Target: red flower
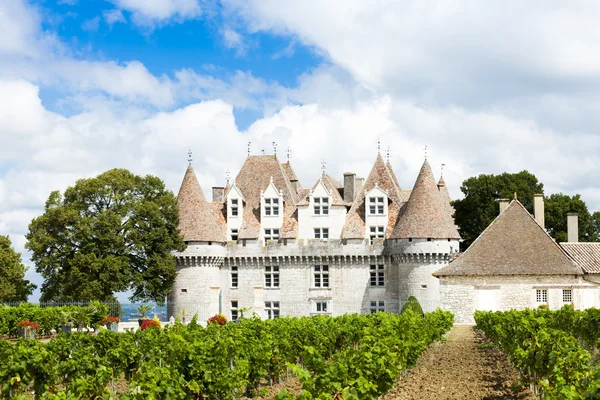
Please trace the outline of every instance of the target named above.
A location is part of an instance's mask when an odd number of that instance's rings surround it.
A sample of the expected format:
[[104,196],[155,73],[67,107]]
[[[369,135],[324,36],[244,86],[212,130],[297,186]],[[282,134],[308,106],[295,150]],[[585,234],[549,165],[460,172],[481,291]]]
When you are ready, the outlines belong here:
[[114,316],[107,316],[101,320],[101,324],[104,325],[106,325],[120,322],[120,320],[118,317]]
[[144,330],[150,328],[156,329],[160,329],[160,325],[157,321],[153,320],[146,320],[141,324],[140,329]]
[[24,329],[32,329],[36,330],[40,328],[39,327],[38,323],[27,320],[21,320],[23,321],[19,321],[17,324],[18,327]]
[[223,326],[224,325],[227,323],[227,318],[222,314],[218,314],[214,316],[209,318],[208,321],[210,323],[217,323]]

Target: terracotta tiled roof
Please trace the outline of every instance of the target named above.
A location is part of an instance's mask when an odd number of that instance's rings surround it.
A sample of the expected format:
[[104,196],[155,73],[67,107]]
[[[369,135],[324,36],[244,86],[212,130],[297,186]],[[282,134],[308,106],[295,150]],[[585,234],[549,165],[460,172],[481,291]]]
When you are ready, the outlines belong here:
[[567,255],[562,249],[544,230],[518,200],[514,200],[482,233],[460,257],[435,273],[436,276],[484,276],[507,275],[581,275],[583,271]]
[[286,175],[290,181],[297,180],[299,180],[298,179],[289,161],[285,163],[282,163],[281,165]]
[[298,204],[298,206],[305,206],[309,204],[309,196],[311,191],[314,191],[321,181],[322,181],[327,190],[332,194],[332,205],[349,205],[344,201],[339,189],[342,187],[341,184],[329,175],[324,173],[319,180],[314,184],[311,190],[307,191],[302,199]]
[[262,155],[258,156],[248,156],[242,168],[239,172],[235,180],[236,185],[240,190],[244,196],[246,203],[243,213],[243,222],[239,234],[239,239],[255,239],[259,237],[260,225],[260,192],[269,186],[272,176],[275,187],[283,192],[284,200],[284,219],[282,228],[281,237],[284,237],[284,231],[288,238],[297,237],[297,221],[288,221],[289,218],[294,219],[296,204],[298,200],[298,195],[293,188],[289,179],[282,166],[274,155]]
[[226,223],[224,213],[224,204],[211,203],[207,202],[190,163],[187,169],[178,195],[179,221],[179,229],[185,241],[205,241],[226,242]]
[[[391,176],[396,187],[396,190],[402,194],[402,191],[398,180],[394,172],[391,164],[389,160],[386,162],[386,166],[388,170],[388,171]],[[404,197],[403,199],[405,202],[408,198],[407,196],[404,200]]]
[[600,273],[600,243],[587,243],[583,242],[581,243],[560,243],[560,245],[566,252],[585,273],[594,274]]
[[407,203],[403,208],[396,226],[391,236],[398,239],[411,238],[460,239],[460,236],[454,224],[454,220],[448,210],[448,205],[445,204],[441,197],[429,163],[425,160],[411,193]]
[[360,192],[356,197],[351,208],[348,212],[342,234],[343,239],[365,238],[365,194],[377,186],[388,193],[388,224],[386,237],[389,237],[396,223],[400,209],[404,202],[402,194],[395,182],[393,177],[383,160],[380,154],[378,154],[375,162]]
[[439,192],[444,202],[444,203],[448,205],[450,215],[454,215],[455,211],[451,204],[451,198],[447,187],[443,178],[444,177],[440,177],[440,180],[439,180],[437,185],[439,190]]

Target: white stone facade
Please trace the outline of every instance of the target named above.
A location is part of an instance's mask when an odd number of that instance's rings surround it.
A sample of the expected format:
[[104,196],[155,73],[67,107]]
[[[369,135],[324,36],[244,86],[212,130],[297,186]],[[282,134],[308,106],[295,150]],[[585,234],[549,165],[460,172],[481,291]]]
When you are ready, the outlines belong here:
[[[597,285],[586,280],[581,276],[553,275],[547,275],[527,276],[487,276],[483,277],[467,276],[448,276],[440,279],[440,293],[442,308],[454,313],[456,323],[474,323],[473,314],[476,310],[507,311],[513,309],[537,308],[541,304],[546,304],[549,309],[559,309],[565,304],[572,304],[577,309],[582,309],[600,306],[598,295]],[[567,301],[570,290],[571,301]],[[542,291],[546,293],[545,298]]]

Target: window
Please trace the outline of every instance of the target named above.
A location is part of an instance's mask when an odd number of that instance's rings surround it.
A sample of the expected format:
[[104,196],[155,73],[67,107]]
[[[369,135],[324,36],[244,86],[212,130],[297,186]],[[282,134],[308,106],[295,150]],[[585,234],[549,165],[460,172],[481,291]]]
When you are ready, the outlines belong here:
[[238,301],[231,301],[231,320],[234,321],[238,320]]
[[182,294],[183,293],[187,293],[187,289],[181,289]]
[[385,310],[385,305],[384,301],[371,301],[370,304],[370,310],[371,314],[373,314],[379,312],[384,312]]
[[266,198],[264,199],[265,207],[265,215],[268,216],[278,216],[279,214],[279,199],[277,198]]
[[563,299],[563,303],[572,303],[572,289],[563,289],[562,294]]
[[316,304],[316,312],[319,313],[328,313],[328,305],[327,301],[317,301]]
[[541,304],[547,304],[548,300],[548,293],[547,289],[536,289],[536,303]]
[[278,240],[279,238],[279,229],[265,229],[264,238],[266,244],[269,240]]
[[274,287],[278,288],[279,286],[279,267],[277,266],[266,266],[265,269],[265,287],[274,288]]
[[313,198],[314,204],[314,215],[328,215],[329,211],[329,199],[328,197],[324,197],[320,198],[318,197]]
[[275,301],[271,302],[265,302],[265,309],[267,314],[267,318],[270,319],[279,318],[280,314],[280,302],[278,301]]
[[314,267],[314,288],[329,288],[329,270],[327,265],[318,265]]
[[314,235],[315,239],[328,239],[329,235],[328,228],[314,228]]
[[238,268],[237,266],[233,266],[232,265],[230,275],[231,273],[231,287],[233,288],[237,288],[239,283],[238,276]]
[[231,199],[231,216],[233,217],[237,217],[238,215],[239,210],[238,205],[239,207],[238,199]]
[[237,241],[238,239],[238,229],[231,229],[231,240],[233,241]]
[[373,215],[380,214],[378,215],[383,215],[385,210],[384,205],[384,197],[370,197],[369,200],[369,214]]
[[379,286],[384,286],[385,282],[384,265],[371,265],[370,268],[370,286],[374,287]]
[[370,229],[370,236],[369,234],[370,240],[370,244],[372,245],[375,238],[384,238],[384,226],[371,226]]

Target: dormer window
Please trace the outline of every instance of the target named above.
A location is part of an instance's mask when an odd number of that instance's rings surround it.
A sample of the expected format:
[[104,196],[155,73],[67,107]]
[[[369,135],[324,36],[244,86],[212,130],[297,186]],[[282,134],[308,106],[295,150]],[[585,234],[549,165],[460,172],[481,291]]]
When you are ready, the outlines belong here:
[[314,215],[328,215],[329,213],[329,198],[327,197],[316,197],[313,199],[314,205]]
[[239,200],[237,199],[231,199],[231,204],[230,208],[231,216],[233,217],[237,217],[239,213]]
[[279,199],[277,198],[266,198],[264,199],[265,207],[265,215],[268,216],[278,216],[279,214]]
[[265,229],[264,232],[264,239],[266,244],[269,240],[278,240],[279,238],[280,233],[279,229]]
[[327,228],[314,228],[314,235],[315,239],[328,239],[329,237],[329,229]]
[[372,246],[374,239],[383,239],[384,237],[384,230],[385,232],[384,226],[371,226],[370,229],[370,243]]
[[369,200],[369,214],[372,215],[383,215],[385,211],[384,202],[384,197],[370,197]]

